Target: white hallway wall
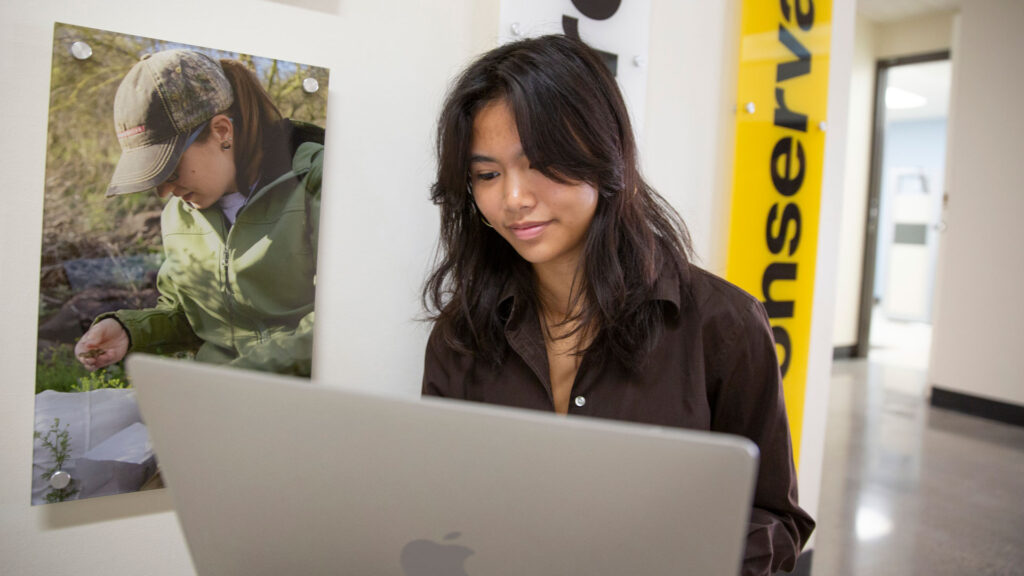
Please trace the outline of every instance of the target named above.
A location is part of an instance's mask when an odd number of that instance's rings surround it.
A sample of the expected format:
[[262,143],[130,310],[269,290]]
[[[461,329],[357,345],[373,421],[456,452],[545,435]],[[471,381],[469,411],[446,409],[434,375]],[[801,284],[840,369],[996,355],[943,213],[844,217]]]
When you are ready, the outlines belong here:
[[849,137],[847,149],[836,295],[836,315],[833,336],[833,345],[838,348],[856,345],[862,279],[870,163],[876,66],[877,61],[881,59],[937,52],[950,49],[955,13],[941,12],[911,19],[888,23],[876,23],[861,16],[857,16],[853,70],[850,88],[850,102],[847,126]]
[[1024,279],[1024,268],[1020,264],[1019,248],[1024,242],[1024,234],[1012,219],[1023,209],[1024,196],[1018,193],[1024,170],[1019,162],[1022,121],[1016,110],[1015,96],[1024,88],[1024,75],[1018,58],[1024,53],[1024,40],[1017,32],[1024,24],[1024,4],[1016,0],[971,0],[957,13],[944,12],[904,21],[881,24],[859,19],[849,118],[850,139],[836,296],[835,347],[855,344],[862,264],[864,223],[866,211],[868,156],[875,59],[952,50],[953,82],[949,123],[946,189],[950,200],[945,212],[947,228],[940,241],[940,262],[936,283],[929,381],[934,385],[962,393],[1023,405],[1024,393],[1020,376],[1024,371],[1017,349],[1022,345],[1016,328],[1024,319],[1024,306],[1015,305],[1015,289]]
[[[854,60],[855,2],[836,0],[833,4],[829,69],[827,126],[820,209],[820,219],[812,321],[811,326],[800,462],[799,461],[800,503],[812,516],[817,516],[823,470],[824,444],[833,350],[832,341],[836,308],[834,298],[837,282],[843,186],[845,174],[849,134],[847,119],[849,113],[850,89]],[[813,534],[810,545],[814,544]]]
[[[432,257],[437,225],[436,210],[426,198],[433,168],[432,133],[436,114],[449,79],[475,54],[495,45],[498,1],[450,0],[442,4],[406,2],[348,2],[341,0],[224,1],[216,3],[187,0],[173,4],[151,0],[46,0],[32,5],[0,4],[0,45],[11,57],[0,59],[0,117],[7,129],[0,143],[0,167],[7,178],[6,210],[0,212],[0,313],[5,320],[0,349],[6,377],[0,382],[0,557],[11,574],[41,574],[71,569],[81,574],[188,574],[193,571],[166,491],[132,494],[32,508],[29,504],[34,365],[40,233],[52,27],[57,21],[309,63],[331,68],[327,156],[318,290],[316,374],[336,380],[417,395],[427,327],[419,322],[418,289]],[[739,0],[720,2],[653,0],[646,131],[642,145],[644,168],[650,180],[688,220],[703,265],[723,271],[733,142],[732,126]],[[832,313],[828,299],[817,297],[809,379],[801,476],[803,503],[816,510],[823,438]],[[844,124],[846,80],[852,51],[853,3],[836,2],[829,120]],[[833,129],[828,136],[820,259],[835,254],[839,198],[845,130]],[[819,263],[818,294],[834,291],[834,269]]]
[[849,97],[848,133],[845,176],[843,187],[839,253],[837,263],[836,308],[833,335],[833,345],[838,348],[856,344],[860,289],[863,267],[865,218],[868,192],[873,111],[875,64],[875,23],[859,15],[856,20],[855,41]]
[[977,0],[963,5],[953,57],[954,88],[950,116],[947,182],[949,201],[945,215],[947,230],[943,237],[929,378],[932,385],[976,396],[1024,406],[1024,361],[1020,353],[1024,310],[1019,293],[1024,277],[1021,253],[1024,237],[1019,215],[1024,213],[1024,166],[1021,162],[1024,119],[1018,112],[1018,97],[1024,90],[1024,71],[1020,59],[1024,51],[1024,3],[1014,0]]

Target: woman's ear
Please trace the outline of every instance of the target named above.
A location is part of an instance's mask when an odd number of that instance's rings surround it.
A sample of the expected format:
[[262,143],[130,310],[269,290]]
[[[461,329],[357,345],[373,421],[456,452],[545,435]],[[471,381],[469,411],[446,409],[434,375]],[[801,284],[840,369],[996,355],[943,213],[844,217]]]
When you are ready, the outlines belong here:
[[230,145],[233,141],[233,124],[230,118],[224,114],[216,114],[210,121],[210,133],[215,140],[222,145],[226,143]]

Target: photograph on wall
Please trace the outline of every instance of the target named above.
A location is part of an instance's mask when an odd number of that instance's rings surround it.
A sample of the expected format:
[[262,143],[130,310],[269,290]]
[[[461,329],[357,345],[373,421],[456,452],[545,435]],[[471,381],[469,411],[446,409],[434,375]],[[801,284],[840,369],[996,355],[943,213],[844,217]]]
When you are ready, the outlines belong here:
[[59,23],[54,28],[43,214],[31,504],[51,503],[162,487],[159,468],[122,362],[128,353],[145,353],[253,370],[309,377],[311,369],[320,200],[329,72],[326,68]]

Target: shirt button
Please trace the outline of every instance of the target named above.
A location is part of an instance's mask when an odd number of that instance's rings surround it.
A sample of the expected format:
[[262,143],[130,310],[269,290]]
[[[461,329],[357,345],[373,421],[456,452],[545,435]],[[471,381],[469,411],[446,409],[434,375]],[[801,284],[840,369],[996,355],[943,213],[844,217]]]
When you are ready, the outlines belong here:
[[574,402],[577,407],[581,407],[585,406],[586,402],[586,400],[584,396],[577,396],[574,401]]

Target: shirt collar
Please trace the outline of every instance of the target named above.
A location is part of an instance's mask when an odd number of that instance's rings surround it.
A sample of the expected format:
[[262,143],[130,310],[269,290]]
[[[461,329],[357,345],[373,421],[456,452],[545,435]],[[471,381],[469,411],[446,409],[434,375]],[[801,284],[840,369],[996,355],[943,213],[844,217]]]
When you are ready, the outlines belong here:
[[[681,287],[688,284],[690,263],[677,263],[674,259],[670,259],[666,262],[664,257],[658,257],[657,262],[659,269],[659,274],[655,282],[654,288],[648,300],[657,300],[671,303],[677,314],[682,309]],[[508,318],[506,322],[506,329],[510,327],[510,323],[527,307],[525,297],[520,297],[514,283],[508,282],[505,287],[498,301],[498,307],[508,309]]]
[[671,258],[666,262],[662,255],[659,259],[660,272],[655,284],[651,299],[671,303],[677,314],[682,310],[681,287],[688,285],[689,271],[689,262],[680,263]]

